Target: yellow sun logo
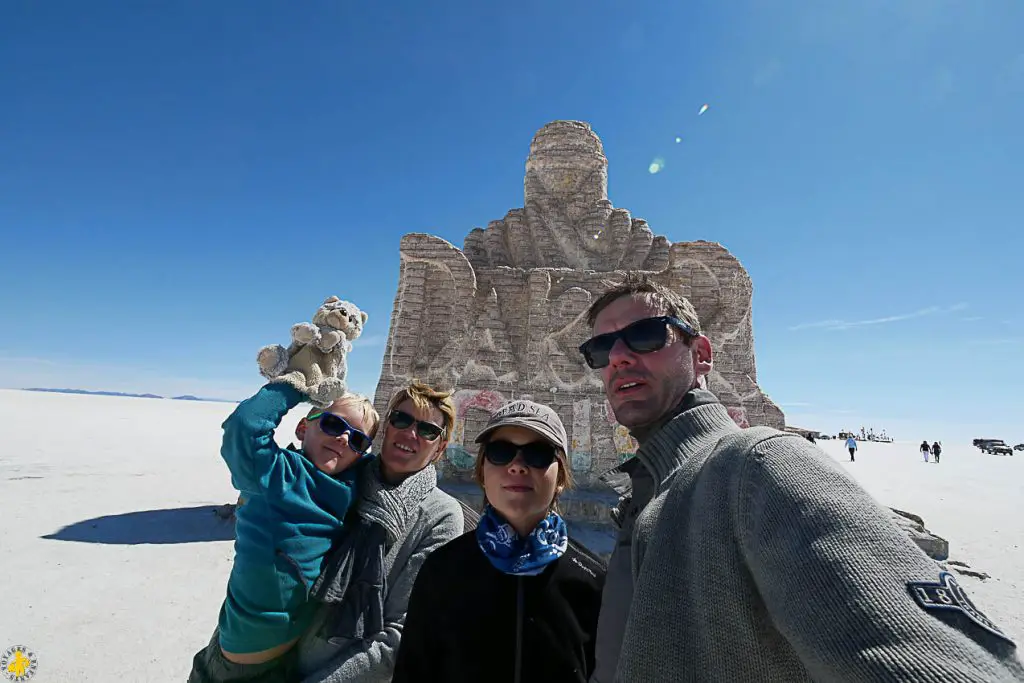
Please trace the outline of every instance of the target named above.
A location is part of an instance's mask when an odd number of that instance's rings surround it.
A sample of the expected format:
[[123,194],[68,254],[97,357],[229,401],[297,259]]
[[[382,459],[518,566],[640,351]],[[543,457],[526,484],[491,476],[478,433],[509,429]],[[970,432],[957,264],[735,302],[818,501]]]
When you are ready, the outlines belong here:
[[18,682],[27,681],[32,678],[37,668],[37,660],[35,654],[24,646],[12,646],[3,652],[0,662],[0,671],[7,680]]

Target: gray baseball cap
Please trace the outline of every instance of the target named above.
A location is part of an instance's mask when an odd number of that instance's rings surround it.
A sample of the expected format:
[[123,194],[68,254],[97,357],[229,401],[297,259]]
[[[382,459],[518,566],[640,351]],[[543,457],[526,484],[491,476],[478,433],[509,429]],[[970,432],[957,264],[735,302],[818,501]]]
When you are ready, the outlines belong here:
[[543,437],[564,451],[568,452],[568,442],[565,429],[557,413],[551,408],[545,405],[526,400],[514,400],[504,404],[492,414],[487,424],[475,439],[476,443],[482,443],[486,441],[489,434],[500,427],[511,426],[521,427],[532,431]]

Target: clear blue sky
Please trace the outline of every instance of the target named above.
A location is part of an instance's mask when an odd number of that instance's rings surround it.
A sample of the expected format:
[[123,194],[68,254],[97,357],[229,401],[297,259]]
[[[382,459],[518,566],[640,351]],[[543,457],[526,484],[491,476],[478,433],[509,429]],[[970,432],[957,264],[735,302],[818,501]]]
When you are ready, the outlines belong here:
[[[0,386],[65,386],[239,398],[259,385],[254,359],[258,346],[279,341],[330,292],[357,301],[371,316],[364,340],[352,356],[354,388],[373,392],[397,282],[399,238],[408,231],[431,231],[460,246],[467,232],[521,205],[524,164],[533,132],[552,119],[586,119],[603,139],[610,162],[610,198],[674,241],[720,241],[741,259],[753,277],[755,338],[760,383],[798,425],[831,429],[869,425],[909,440],[993,436],[1023,442],[1024,265],[1024,5],[1016,0],[942,0],[613,2],[274,2],[6,0],[0,8]],[[666,168],[653,176],[647,166],[660,155]]]

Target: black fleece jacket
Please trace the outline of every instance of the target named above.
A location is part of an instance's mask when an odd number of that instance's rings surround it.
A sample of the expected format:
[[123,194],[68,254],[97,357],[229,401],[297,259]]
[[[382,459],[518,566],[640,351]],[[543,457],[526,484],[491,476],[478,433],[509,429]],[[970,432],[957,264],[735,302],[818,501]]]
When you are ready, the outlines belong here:
[[586,682],[594,667],[594,644],[605,570],[603,562],[572,540],[565,554],[536,576],[517,576],[503,573],[492,566],[478,546],[473,530],[434,551],[423,564],[412,591],[392,682],[441,683],[563,683]]

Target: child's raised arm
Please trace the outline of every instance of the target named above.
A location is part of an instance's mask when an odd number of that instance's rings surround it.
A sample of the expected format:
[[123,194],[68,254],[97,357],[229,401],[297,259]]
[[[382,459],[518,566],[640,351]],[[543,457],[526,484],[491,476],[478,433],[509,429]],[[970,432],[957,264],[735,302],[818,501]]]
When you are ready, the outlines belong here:
[[305,399],[304,395],[287,383],[270,383],[263,387],[253,396],[240,403],[223,424],[223,436],[221,454],[231,473],[233,486],[241,492],[255,492],[265,489],[271,479],[280,479],[295,475],[293,468],[295,463],[274,440],[274,432],[286,414]]

